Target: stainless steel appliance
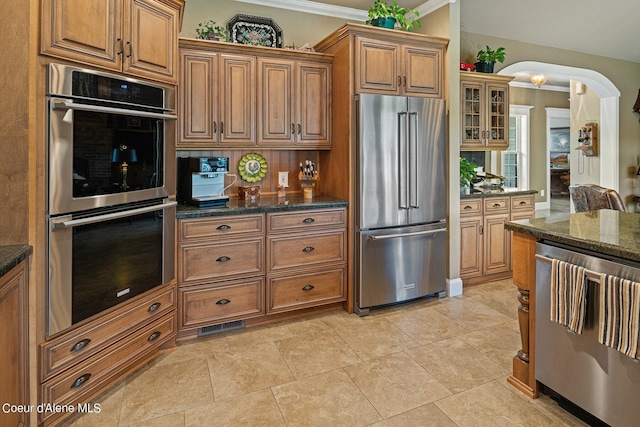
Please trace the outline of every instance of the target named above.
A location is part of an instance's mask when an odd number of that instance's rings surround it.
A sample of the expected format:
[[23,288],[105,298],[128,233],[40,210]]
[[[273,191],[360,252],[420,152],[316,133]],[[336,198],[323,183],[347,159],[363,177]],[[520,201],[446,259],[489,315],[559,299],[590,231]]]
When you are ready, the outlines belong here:
[[175,279],[175,89],[107,73],[50,63],[47,93],[48,119],[48,233],[47,334],[51,335],[64,330],[128,299]]
[[49,211],[51,215],[73,212],[175,195],[175,180],[166,177],[175,177],[175,89],[102,72],[57,64],[49,64],[47,101],[48,105]]
[[[210,158],[178,158],[178,189],[177,198],[179,202],[183,202],[200,207],[224,206],[229,199],[224,193],[226,189],[233,185],[237,181],[237,176],[233,174],[228,174],[228,167],[229,159],[226,157],[214,157]],[[229,184],[225,185],[225,176],[230,176],[235,179]]]
[[550,306],[551,258],[582,266],[591,271],[613,275],[640,282],[640,264],[606,259],[600,254],[587,252],[578,253],[575,248],[555,244],[537,243],[536,277],[536,331],[535,348],[536,380],[577,406],[610,425],[628,427],[640,425],[640,412],[636,406],[640,398],[640,365],[622,353],[598,343],[597,337],[599,313],[598,297],[600,284],[593,280],[588,281],[587,311],[583,333],[579,335],[569,333],[565,327],[550,320]]
[[445,100],[362,94],[356,96],[357,125],[356,246],[356,313],[366,315],[371,307],[404,301],[432,294],[444,295],[446,255],[446,153]]

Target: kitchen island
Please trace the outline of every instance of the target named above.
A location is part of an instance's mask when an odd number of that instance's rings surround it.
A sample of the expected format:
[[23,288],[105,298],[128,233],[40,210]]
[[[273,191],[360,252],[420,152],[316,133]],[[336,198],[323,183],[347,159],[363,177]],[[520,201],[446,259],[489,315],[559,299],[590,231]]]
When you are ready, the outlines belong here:
[[[518,313],[522,347],[513,359],[513,372],[507,381],[531,397],[536,397],[542,384],[555,381],[542,378],[546,368],[557,369],[569,352],[567,371],[561,371],[557,376],[567,383],[579,383],[592,375],[598,379],[595,387],[583,386],[581,391],[587,390],[591,396],[597,396],[599,404],[591,407],[578,401],[584,409],[603,418],[620,412],[613,398],[607,394],[607,389],[623,389],[627,386],[617,382],[628,383],[629,391],[624,396],[635,396],[639,394],[640,367],[624,354],[598,343],[595,338],[598,322],[598,312],[603,310],[598,304],[599,273],[613,274],[606,272],[607,268],[617,276],[637,281],[640,256],[640,214],[610,210],[600,210],[570,214],[556,214],[545,217],[508,222],[504,227],[513,232],[513,282],[520,292]],[[562,254],[574,264],[582,265],[589,270],[590,279],[588,289],[592,293],[587,302],[587,322],[584,334],[570,334],[560,325],[550,323],[548,314],[550,258],[561,259],[555,256],[540,256],[544,252]],[[572,366],[591,368],[572,373]],[[553,340],[545,333],[554,328]],[[590,338],[592,342],[585,344],[585,337]],[[580,398],[566,397],[574,402]],[[607,384],[615,379],[615,385]]]

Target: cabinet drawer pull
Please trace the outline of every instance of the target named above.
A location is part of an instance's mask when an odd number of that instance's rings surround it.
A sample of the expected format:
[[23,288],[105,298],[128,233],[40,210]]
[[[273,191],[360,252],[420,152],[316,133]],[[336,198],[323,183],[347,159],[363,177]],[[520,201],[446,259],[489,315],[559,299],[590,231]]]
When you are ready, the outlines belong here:
[[519,204],[521,206],[523,206],[527,204],[525,201],[520,201]]
[[91,341],[90,339],[83,339],[79,341],[74,345],[73,345],[70,351],[73,352],[79,351],[84,349]]
[[401,76],[396,77],[398,78],[398,86],[401,86],[402,82],[401,80]]
[[230,303],[231,301],[228,299],[221,299],[216,302],[217,305],[225,305]]
[[156,302],[149,306],[148,311],[149,313],[153,313],[153,312],[157,311],[158,308],[160,308],[161,304],[162,303]]
[[293,136],[295,133],[295,124],[293,123],[291,123],[291,132]]
[[222,256],[218,258],[215,260],[218,262],[227,262],[231,260],[231,258],[227,256]]
[[493,203],[493,208],[500,208],[501,206],[500,204],[496,203],[494,205]]
[[160,337],[161,333],[160,331],[155,331],[157,332],[153,332],[148,338],[148,341],[151,342],[155,340]]
[[120,55],[124,53],[124,47],[123,40],[120,38],[118,38],[117,41],[119,44],[119,52],[118,50],[117,55]]
[[403,76],[403,86],[405,87],[407,86],[406,81],[406,76]]
[[305,218],[302,222],[306,224],[310,224],[315,222],[315,219],[308,217],[310,218]]
[[213,123],[213,132],[214,134],[217,133],[217,123],[215,120]]
[[231,229],[231,226],[225,224],[218,226],[216,229],[220,231],[227,231]]
[[309,284],[307,285],[306,285],[300,290],[306,291],[310,291],[314,289],[314,286]]
[[132,57],[132,51],[133,51],[132,47],[132,43],[129,41],[128,40],[127,45],[129,48],[129,53],[125,56],[128,57]]
[[79,387],[88,381],[92,374],[88,373],[86,373],[76,379],[73,383],[70,388],[73,389]]
[[220,133],[223,134],[224,134],[224,124],[221,120],[220,127]]
[[302,133],[302,127],[300,123],[298,125],[298,134],[301,135]]
[[467,205],[462,209],[466,210],[470,210],[474,208],[473,207],[469,205]]
[[306,247],[302,250],[302,251],[306,253],[309,253],[315,250],[315,248],[310,246]]

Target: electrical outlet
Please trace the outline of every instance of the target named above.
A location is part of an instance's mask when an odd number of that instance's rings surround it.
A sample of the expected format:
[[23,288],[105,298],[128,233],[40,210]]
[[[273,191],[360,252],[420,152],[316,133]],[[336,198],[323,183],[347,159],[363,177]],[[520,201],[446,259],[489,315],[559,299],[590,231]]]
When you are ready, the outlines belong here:
[[545,196],[545,190],[540,190],[540,196],[543,197]]
[[288,187],[288,180],[289,172],[285,172],[287,171],[283,172],[278,172],[278,185],[284,185],[284,187]]

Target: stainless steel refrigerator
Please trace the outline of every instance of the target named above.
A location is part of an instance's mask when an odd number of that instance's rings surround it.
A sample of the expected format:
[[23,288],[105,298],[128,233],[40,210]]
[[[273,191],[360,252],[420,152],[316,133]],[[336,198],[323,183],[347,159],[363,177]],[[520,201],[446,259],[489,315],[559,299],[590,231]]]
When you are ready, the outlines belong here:
[[366,315],[370,308],[417,298],[431,294],[444,295],[445,287],[446,249],[446,112],[444,100],[434,99],[362,94],[356,96],[357,127],[356,232],[356,286],[355,311],[360,315]]

